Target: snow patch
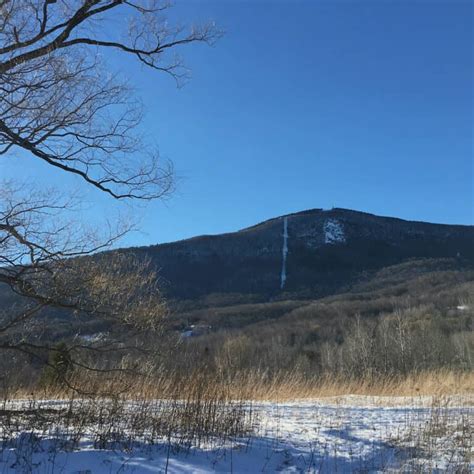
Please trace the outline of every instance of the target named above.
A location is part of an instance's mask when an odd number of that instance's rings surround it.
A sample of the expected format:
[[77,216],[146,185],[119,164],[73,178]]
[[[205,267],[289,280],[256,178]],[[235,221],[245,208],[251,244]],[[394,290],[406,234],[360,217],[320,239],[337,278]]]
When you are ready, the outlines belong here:
[[194,325],[194,324],[185,328],[180,334],[182,339],[199,336],[206,334],[208,334],[211,330],[211,326],[207,325]]
[[288,249],[288,218],[284,216],[283,223],[283,235],[282,258],[282,267],[280,281],[280,288],[283,289],[285,285],[287,277],[286,269]]
[[325,244],[331,244],[344,243],[346,240],[343,225],[338,220],[334,219],[328,219],[324,224],[324,240]]
[[95,343],[102,342],[106,340],[108,336],[108,333],[104,332],[97,332],[99,333],[89,334],[80,335],[78,334],[77,333],[76,338],[81,340],[86,343]]

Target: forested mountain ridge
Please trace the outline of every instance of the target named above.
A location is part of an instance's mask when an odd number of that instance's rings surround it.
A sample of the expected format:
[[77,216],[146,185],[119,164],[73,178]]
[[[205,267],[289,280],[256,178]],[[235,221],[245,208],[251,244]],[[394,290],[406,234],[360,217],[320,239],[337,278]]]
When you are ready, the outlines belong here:
[[432,258],[454,258],[461,267],[474,261],[474,226],[434,224],[385,217],[344,209],[335,208],[331,210],[314,209],[275,218],[237,232],[210,236],[202,236],[171,243],[125,250],[150,257],[158,270],[164,291],[171,298],[194,298],[216,293],[256,294],[279,299],[283,293],[303,294],[311,298],[333,294],[358,281],[362,275],[413,259]]

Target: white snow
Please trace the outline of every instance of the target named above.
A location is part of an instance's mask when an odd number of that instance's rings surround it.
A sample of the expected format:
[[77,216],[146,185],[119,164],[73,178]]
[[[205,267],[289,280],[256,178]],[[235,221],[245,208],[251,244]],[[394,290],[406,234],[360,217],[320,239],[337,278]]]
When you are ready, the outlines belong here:
[[338,220],[334,219],[328,219],[324,224],[324,240],[325,244],[331,244],[344,243],[346,240],[343,225]]
[[[55,448],[60,437],[32,443],[30,433],[22,433],[15,449],[3,444],[0,454],[0,472],[70,473],[99,474],[115,472],[130,473],[201,473],[224,472],[244,473],[305,472],[313,473],[386,472],[412,472],[417,465],[416,472],[447,472],[459,461],[453,444],[463,433],[454,431],[441,433],[435,442],[430,438],[429,452],[414,450],[411,436],[428,426],[432,427],[432,418],[428,404],[422,399],[410,400],[399,398],[387,402],[365,397],[346,397],[342,399],[326,399],[285,403],[252,403],[255,420],[255,432],[247,438],[218,442],[199,448],[192,447],[185,451],[170,450],[164,439],[162,445],[151,446],[138,443],[130,450],[109,449],[97,450],[85,437],[77,449],[67,451]],[[461,406],[450,406],[445,413],[456,423],[463,417],[470,417],[472,426],[472,408]],[[468,466],[463,472],[474,469],[474,462]],[[32,471],[24,471],[29,466],[33,466]],[[429,453],[434,459],[426,459]]]
[[108,334],[104,332],[99,332],[94,334],[80,335],[76,335],[76,338],[80,339],[85,342],[90,343],[95,343],[103,341],[108,337]]
[[288,245],[288,217],[284,217],[283,222],[283,235],[282,258],[282,267],[280,281],[280,286],[282,290],[285,285],[287,277],[286,267],[287,263]]

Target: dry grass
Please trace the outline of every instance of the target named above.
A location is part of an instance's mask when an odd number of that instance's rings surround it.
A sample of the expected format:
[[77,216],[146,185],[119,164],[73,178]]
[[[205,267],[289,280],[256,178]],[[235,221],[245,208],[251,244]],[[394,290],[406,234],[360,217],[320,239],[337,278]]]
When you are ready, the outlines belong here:
[[474,372],[458,372],[446,370],[439,370],[381,379],[372,379],[368,377],[362,380],[337,378],[333,376],[326,376],[314,378],[305,377],[297,373],[293,374],[283,373],[270,377],[263,373],[254,372],[237,374],[227,384],[228,389],[232,396],[238,399],[287,401],[297,399],[311,399],[325,397],[334,397],[348,395],[375,396],[386,397],[443,396],[460,395],[467,399],[474,396]]
[[[458,397],[469,400],[474,384],[474,374],[449,371],[428,372],[382,380],[338,380],[330,377],[306,378],[296,373],[291,375],[282,373],[274,378],[259,372],[237,373],[230,379],[200,371],[196,371],[184,377],[164,373],[132,381],[126,379],[105,381],[99,386],[100,377],[78,378],[75,383],[87,384],[89,390],[102,390],[96,397],[81,397],[69,390],[47,389],[37,390],[30,393],[23,391],[10,392],[0,406],[0,450],[11,449],[16,453],[22,453],[21,444],[27,441],[35,449],[41,450],[41,440],[54,440],[54,452],[75,450],[85,438],[97,449],[131,450],[135,445],[159,445],[166,448],[169,455],[177,450],[188,450],[192,447],[209,446],[223,450],[229,449],[229,440],[258,437],[259,417],[257,407],[247,400],[269,400],[279,402],[298,399],[310,399],[357,394],[367,403],[367,396],[429,396],[426,418],[421,419],[417,409],[406,415],[406,426],[389,442],[400,456],[404,472],[430,472],[435,469],[441,457],[449,459],[450,472],[468,472],[472,445],[472,421],[470,408],[456,408]],[[358,401],[351,398],[350,405],[356,405]],[[104,396],[116,390],[116,396]]]
[[411,416],[407,418],[407,427],[402,434],[390,440],[397,448],[401,464],[397,472],[423,473],[428,472],[440,472],[439,464],[442,457],[446,460],[441,471],[455,473],[465,473],[472,472],[472,444],[474,433],[472,413],[472,409],[452,409],[450,397],[434,397],[429,408],[429,416],[421,423]]
[[100,374],[94,377],[90,372],[86,377],[75,379],[74,383],[87,389],[88,395],[81,394],[69,389],[45,388],[30,391],[16,390],[5,392],[0,400],[0,450],[14,447],[27,435],[36,442],[46,439],[57,439],[57,449],[76,449],[82,439],[87,439],[96,449],[130,449],[137,443],[149,445],[166,444],[173,449],[187,449],[192,446],[198,447],[203,444],[217,446],[225,444],[228,439],[249,434],[252,426],[252,411],[246,403],[231,398],[226,386],[211,384],[199,374],[192,374],[188,379],[162,380],[159,392],[156,379],[142,378],[113,378],[102,380]]
[[[94,393],[94,397],[108,397],[112,394],[128,400],[150,400],[154,399],[183,400],[214,400],[225,401],[248,400],[288,401],[298,399],[310,399],[351,395],[379,397],[429,397],[460,396],[468,403],[474,404],[474,372],[464,372],[448,370],[438,370],[381,378],[348,379],[332,376],[309,377],[297,372],[292,373],[282,372],[270,375],[264,372],[254,371],[238,371],[231,377],[198,370],[185,376],[163,372],[145,378],[129,380],[125,378],[104,380],[101,376],[95,377],[88,373],[86,378],[76,377],[75,385]],[[4,398],[15,399],[25,398],[58,399],[69,399],[72,391],[55,388],[11,390],[4,394]]]

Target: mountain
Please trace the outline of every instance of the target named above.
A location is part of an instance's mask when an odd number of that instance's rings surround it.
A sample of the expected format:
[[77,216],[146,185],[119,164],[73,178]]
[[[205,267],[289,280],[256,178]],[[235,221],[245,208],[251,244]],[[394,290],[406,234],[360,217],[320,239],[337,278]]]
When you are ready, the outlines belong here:
[[[166,325],[173,332],[185,331],[191,325],[198,325],[205,332],[212,327],[212,334],[232,330],[261,334],[273,327],[274,334],[285,334],[299,324],[302,334],[317,321],[334,340],[347,318],[356,313],[371,318],[399,308],[423,305],[430,305],[446,314],[474,294],[474,226],[432,224],[379,216],[351,210],[335,208],[330,210],[314,209],[278,217],[236,232],[217,235],[206,235],[176,242],[145,247],[127,248],[111,251],[129,253],[151,260],[158,272],[159,283],[171,310]],[[66,311],[48,308],[43,313],[48,329],[43,329],[40,336],[55,340],[64,340],[78,334],[89,337],[109,332],[111,325],[100,318],[78,319]],[[15,301],[16,296],[5,287],[0,287],[0,305]],[[451,328],[457,328],[462,320],[454,316],[447,324]]]
[[335,208],[330,210],[314,209],[274,218],[240,231],[218,235],[206,235],[167,244],[122,250],[149,257],[159,270],[162,287],[169,298],[176,300],[203,298],[212,294],[248,296],[260,300],[317,298],[345,291],[384,268],[415,259],[450,259],[450,269],[470,268],[474,263],[474,226],[434,224],[381,216],[345,209]]

